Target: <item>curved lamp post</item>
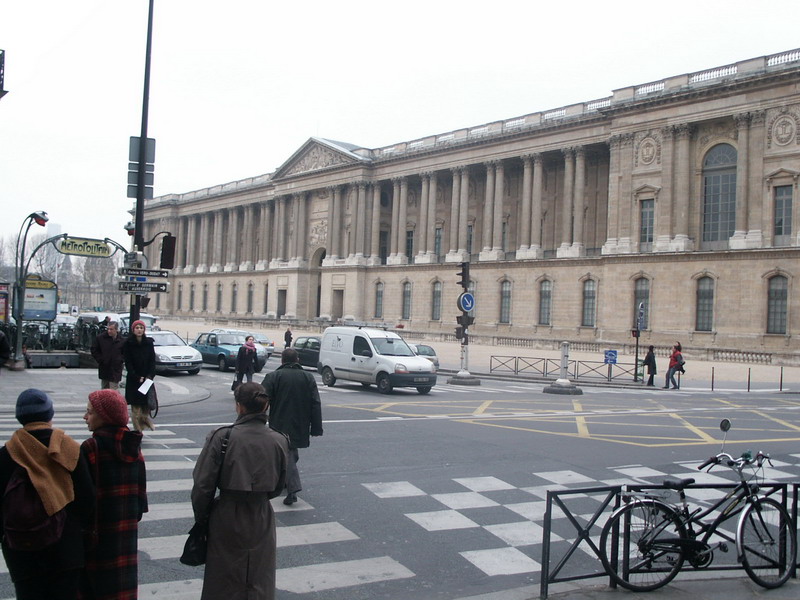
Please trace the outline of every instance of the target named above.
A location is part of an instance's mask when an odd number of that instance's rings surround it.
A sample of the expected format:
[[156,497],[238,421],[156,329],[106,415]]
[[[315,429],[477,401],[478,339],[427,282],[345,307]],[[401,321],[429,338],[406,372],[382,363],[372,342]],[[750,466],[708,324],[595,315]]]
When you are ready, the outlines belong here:
[[13,311],[16,327],[16,334],[14,360],[14,369],[21,370],[25,368],[25,362],[22,353],[22,320],[24,308],[24,288],[27,277],[27,264],[25,258],[25,252],[28,233],[34,223],[44,228],[49,219],[45,211],[37,211],[28,215],[21,225],[16,244],[15,265],[15,291],[16,297],[14,302]]

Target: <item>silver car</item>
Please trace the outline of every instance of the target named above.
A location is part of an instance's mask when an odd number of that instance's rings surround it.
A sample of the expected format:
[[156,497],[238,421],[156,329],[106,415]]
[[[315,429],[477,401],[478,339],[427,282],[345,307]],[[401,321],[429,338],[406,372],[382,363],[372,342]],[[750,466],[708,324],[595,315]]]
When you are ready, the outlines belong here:
[[430,346],[422,344],[408,344],[414,353],[427,359],[432,362],[436,372],[439,368],[439,360],[437,355],[434,349]]
[[202,365],[202,356],[198,351],[190,346],[178,335],[171,331],[165,330],[161,331],[151,331],[146,334],[154,340],[156,359],[156,372],[174,372],[185,371],[192,375],[199,373]]

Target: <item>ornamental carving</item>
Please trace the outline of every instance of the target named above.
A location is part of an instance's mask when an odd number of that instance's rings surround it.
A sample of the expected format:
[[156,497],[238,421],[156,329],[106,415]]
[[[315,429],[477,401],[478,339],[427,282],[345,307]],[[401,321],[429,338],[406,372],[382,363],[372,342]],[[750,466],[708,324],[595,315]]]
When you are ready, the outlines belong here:
[[648,166],[661,163],[661,140],[657,138],[651,133],[647,131],[642,139],[638,141],[634,155],[634,166]]
[[292,164],[286,172],[286,175],[292,175],[321,169],[342,164],[347,164],[351,162],[339,154],[318,145],[312,147]]
[[778,147],[785,147],[794,144],[800,144],[800,119],[795,112],[787,107],[784,107],[770,114],[767,129],[767,147],[770,148],[774,145]]
[[322,220],[313,225],[309,233],[308,246],[313,247],[324,246],[327,240],[327,220]]
[[705,149],[713,142],[720,142],[735,141],[737,138],[737,132],[730,122],[715,122],[717,123],[707,124],[699,128],[698,137],[698,151]]

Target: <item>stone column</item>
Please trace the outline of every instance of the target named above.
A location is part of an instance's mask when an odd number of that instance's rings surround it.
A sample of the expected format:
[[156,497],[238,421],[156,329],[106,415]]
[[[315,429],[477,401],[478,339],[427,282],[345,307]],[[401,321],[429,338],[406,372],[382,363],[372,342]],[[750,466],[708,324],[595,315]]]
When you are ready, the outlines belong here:
[[[677,164],[676,149],[674,140],[676,127],[671,124],[661,129],[662,142],[661,159],[661,188],[655,201],[655,227],[652,248],[654,252],[669,251],[672,246],[672,236],[673,222],[672,213],[677,202],[676,193],[674,184]],[[636,208],[641,212],[640,205]],[[639,243],[639,237],[634,242]]]
[[608,139],[609,153],[609,173],[608,194],[607,227],[606,240],[603,245],[601,251],[602,255],[618,253],[619,233],[618,223],[619,217],[619,206],[620,200],[619,196],[620,182],[620,150],[621,140],[619,135],[613,135]]
[[469,184],[470,174],[468,165],[460,168],[460,177],[461,181],[460,185],[459,208],[458,235],[458,246],[459,262],[469,260],[469,255],[467,250],[468,217],[469,189]]
[[331,258],[334,260],[341,258],[342,220],[342,200],[341,195],[342,191],[340,186],[331,187],[332,193],[332,197],[333,213],[331,222],[332,224],[330,247]]
[[584,237],[585,227],[586,196],[585,193],[585,150],[582,146],[575,149],[575,184],[573,192],[574,201],[573,216],[573,235],[571,251],[571,255],[577,257],[585,256],[585,241]]
[[277,212],[276,225],[276,236],[275,259],[280,262],[284,262],[287,258],[286,253],[286,231],[288,227],[288,222],[286,206],[287,197],[281,196],[276,199],[276,208]]
[[381,186],[380,182],[376,181],[372,183],[372,207],[371,222],[370,245],[370,258],[368,264],[373,265],[380,265],[380,235],[381,213]]
[[229,224],[228,231],[226,232],[228,244],[228,254],[226,263],[224,268],[225,272],[233,272],[238,271],[239,259],[239,247],[241,243],[241,234],[239,214],[238,208],[233,208],[228,210],[229,220]]
[[491,162],[485,163],[486,169],[486,180],[482,230],[482,248],[480,261],[488,258],[484,253],[491,253],[493,235],[492,234],[492,228],[494,208],[495,172],[495,164]]
[[674,207],[673,218],[673,231],[674,237],[671,244],[671,251],[692,251],[694,246],[689,237],[690,184],[692,176],[690,148],[693,127],[688,124],[681,124],[674,129],[675,145],[674,192],[672,196],[672,202]]
[[765,215],[772,214],[771,203],[769,207],[764,206],[765,198],[763,187],[765,179],[764,170],[765,134],[765,124],[766,110],[761,110],[751,111],[749,142],[750,140],[749,159],[749,174],[748,179],[750,187],[748,193],[748,222],[749,226],[746,244],[748,248],[759,248],[764,246],[764,231],[771,231],[771,223],[766,225],[762,221]]
[[353,246],[354,250],[354,254],[359,260],[364,258],[366,235],[366,217],[367,209],[366,194],[367,182],[361,180],[357,185],[357,199],[355,239]]
[[392,207],[390,236],[390,251],[388,264],[392,264],[392,258],[397,256],[399,252],[399,232],[400,228],[399,224],[400,192],[400,178],[392,178]]
[[295,195],[295,203],[296,207],[295,214],[295,224],[294,228],[295,236],[295,246],[294,257],[296,258],[298,265],[302,265],[306,259],[307,235],[306,231],[307,217],[307,205],[308,193],[300,193]]
[[457,254],[459,243],[459,222],[460,200],[461,173],[462,167],[451,168],[452,178],[452,182],[450,206],[450,214],[448,226],[448,251],[446,259],[447,262],[460,262],[457,258]]
[[734,114],[734,120],[737,131],[737,141],[736,196],[735,226],[733,235],[729,240],[729,248],[734,249],[741,249],[746,247],[746,238],[749,227],[748,221],[749,163],[749,141],[750,117],[749,113]]
[[209,214],[209,218],[213,220],[213,250],[211,264],[208,272],[219,272],[223,270],[223,250],[224,238],[223,234],[224,228],[224,210],[218,210]]
[[542,155],[539,153],[532,154],[533,170],[533,177],[531,207],[531,231],[530,244],[528,255],[531,258],[542,258],[543,254],[541,234],[542,214],[542,205],[544,178],[544,171]]
[[410,257],[406,256],[405,251],[406,230],[408,217],[407,213],[408,177],[402,177],[400,187],[400,208],[399,213],[398,242],[397,264],[408,264]]
[[620,148],[619,181],[619,214],[617,223],[619,235],[617,252],[628,254],[638,250],[638,244],[633,243],[632,221],[633,183],[633,147],[634,133],[621,134]]
[[503,223],[504,205],[505,187],[504,164],[502,161],[497,161],[495,171],[495,179],[494,202],[492,220],[492,249],[498,259],[503,257],[505,249],[503,246]]
[[271,210],[269,202],[265,201],[260,204],[258,241],[258,253],[256,259],[256,264],[255,268],[258,272],[266,270],[269,263],[270,252],[269,254],[271,235],[271,223],[270,212]]
[[573,148],[562,149],[565,164],[562,205],[562,218],[561,243],[557,251],[557,257],[565,257],[570,256],[570,250],[572,243],[573,203],[574,181],[574,169],[575,153]]
[[183,271],[184,274],[188,274],[193,273],[195,269],[194,252],[196,246],[195,239],[195,224],[196,218],[194,214],[186,218],[186,237],[184,245],[185,247]]
[[210,249],[208,246],[211,231],[210,212],[206,212],[199,215],[198,233],[195,239],[195,247],[196,267],[195,271],[198,273],[205,273],[209,271],[210,253]]
[[436,206],[438,187],[438,181],[436,172],[431,172],[429,179],[428,208],[427,211],[426,235],[427,239],[426,244],[426,254],[434,258],[429,262],[437,262],[438,257],[435,256],[435,240],[436,218]]
[[417,253],[414,262],[419,263],[424,261],[424,257],[428,250],[427,225],[429,201],[430,177],[430,173],[421,173],[421,189],[418,218],[416,231],[419,233],[418,237]]
[[531,243],[531,221],[532,199],[532,159],[531,155],[524,155],[521,157],[523,164],[523,177],[521,195],[521,205],[519,229],[519,245],[517,253],[517,258],[524,258]]
[[255,216],[254,208],[255,206],[253,203],[243,206],[243,221],[241,231],[241,255],[239,259],[238,271],[248,271],[253,269],[254,263],[254,253],[257,248],[257,239],[254,226]]

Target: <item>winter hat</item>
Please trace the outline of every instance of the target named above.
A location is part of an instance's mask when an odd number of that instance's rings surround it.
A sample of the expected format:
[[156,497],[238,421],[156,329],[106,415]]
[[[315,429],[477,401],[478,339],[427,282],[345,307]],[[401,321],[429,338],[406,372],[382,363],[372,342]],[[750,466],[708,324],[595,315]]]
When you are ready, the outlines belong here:
[[140,320],[137,320],[133,322],[131,326],[131,333],[137,324],[141,324],[145,329],[146,331],[146,325],[144,321]]
[[88,397],[92,407],[105,424],[120,427],[126,427],[128,422],[128,410],[126,400],[118,391],[110,389],[102,389],[90,393]]
[[16,419],[23,425],[33,422],[48,422],[52,420],[54,414],[53,403],[50,397],[43,391],[36,389],[25,389],[18,397],[16,407]]

